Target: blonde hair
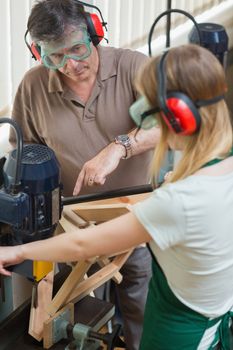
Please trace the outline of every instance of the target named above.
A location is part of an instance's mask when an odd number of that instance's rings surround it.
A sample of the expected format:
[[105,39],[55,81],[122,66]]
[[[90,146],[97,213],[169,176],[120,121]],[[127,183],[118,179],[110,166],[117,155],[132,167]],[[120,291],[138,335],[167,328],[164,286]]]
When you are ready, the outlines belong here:
[[[168,148],[168,143],[169,138],[174,137],[180,138],[182,145],[182,156],[171,176],[168,182],[173,182],[186,177],[194,173],[198,170],[207,162],[217,157],[225,158],[231,149],[233,141],[232,128],[228,109],[224,100],[222,100],[211,105],[199,108],[199,113],[201,117],[201,125],[199,131],[191,135],[185,136],[177,134],[170,130],[160,114],[156,115],[161,129],[161,138],[155,150],[154,160],[152,166],[153,175],[157,176]],[[215,56],[208,50],[199,46],[190,44],[171,49],[167,55],[166,60],[166,80],[167,92],[178,91],[187,95],[194,101],[210,99],[225,93],[226,89],[226,84],[224,71],[221,65]],[[152,59],[145,65],[138,78],[137,83],[137,87],[141,94],[145,95],[152,107],[158,107],[158,87],[156,74],[156,70],[160,57]]]

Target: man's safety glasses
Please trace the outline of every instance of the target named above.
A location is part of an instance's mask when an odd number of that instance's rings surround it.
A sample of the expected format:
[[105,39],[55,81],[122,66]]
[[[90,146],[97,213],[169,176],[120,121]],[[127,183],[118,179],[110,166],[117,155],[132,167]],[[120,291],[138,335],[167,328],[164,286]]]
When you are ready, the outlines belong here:
[[75,41],[77,42],[72,42],[73,46],[69,48],[65,47],[60,47],[56,50],[48,50],[43,49],[43,45],[41,48],[41,58],[43,63],[47,68],[56,70],[57,69],[64,67],[68,59],[72,59],[76,61],[78,61],[86,59],[91,53],[91,44],[90,39],[88,35],[84,35],[83,40]]

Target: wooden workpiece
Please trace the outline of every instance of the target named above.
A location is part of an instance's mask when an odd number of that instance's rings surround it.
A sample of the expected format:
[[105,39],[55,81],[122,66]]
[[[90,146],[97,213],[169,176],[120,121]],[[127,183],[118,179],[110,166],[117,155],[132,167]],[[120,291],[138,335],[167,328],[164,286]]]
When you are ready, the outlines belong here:
[[43,325],[44,321],[48,319],[48,314],[46,309],[47,305],[51,302],[52,298],[53,289],[54,271],[51,271],[47,276],[40,281],[37,285],[33,286],[32,293],[32,298],[30,314],[29,330],[29,334],[37,340],[41,341],[43,337]]
[[[119,271],[133,250],[130,250],[125,252],[121,252],[117,255],[113,257],[97,257],[88,261],[82,261],[71,264],[72,270],[61,287],[52,299],[53,272],[49,273],[43,280],[38,283],[37,290],[37,305],[32,304],[29,326],[29,333],[37,340],[43,340],[44,344],[44,348],[48,349],[53,345],[52,336],[52,321],[65,309],[83,298],[110,279],[113,278],[116,283],[121,283],[122,277]],[[65,206],[58,231],[67,233],[76,231],[84,228],[90,225],[97,224],[109,220],[126,213],[130,210],[130,205],[147,197],[149,193],[130,196],[108,199],[88,203],[74,204]],[[101,269],[89,277],[85,276],[91,265],[96,262],[99,264]],[[32,299],[34,303],[35,296]]]

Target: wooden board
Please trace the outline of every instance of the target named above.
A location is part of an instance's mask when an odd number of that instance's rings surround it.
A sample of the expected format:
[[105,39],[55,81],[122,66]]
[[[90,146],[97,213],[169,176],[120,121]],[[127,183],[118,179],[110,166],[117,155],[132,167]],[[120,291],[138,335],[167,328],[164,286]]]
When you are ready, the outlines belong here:
[[116,204],[101,204],[103,205],[95,204],[89,204],[83,205],[74,210],[74,214],[75,213],[84,220],[87,221],[93,221],[97,223],[109,221],[110,220],[127,213],[129,211],[127,207],[127,205],[118,203]]
[[72,295],[71,293],[67,302],[70,302],[75,303],[80,300],[94,290],[112,278],[120,269],[128,258],[132,252],[134,250],[129,250],[129,251],[122,253],[117,256],[107,265],[103,267],[103,268],[92,275],[87,279],[83,281],[78,285],[76,289],[73,289]]
[[31,307],[30,314],[29,328],[28,333],[36,339],[36,340],[41,341],[43,337],[43,325],[45,321],[49,318],[49,314],[47,313],[46,309],[51,302],[52,298],[53,286],[54,275],[54,271],[52,271],[36,285],[33,287]]
[[130,210],[130,206],[134,204],[147,198],[151,193],[141,193],[143,194],[130,195],[132,196],[118,197],[114,198],[95,201],[70,205],[65,208],[65,210],[69,210],[76,214],[80,218],[87,222],[89,221],[98,222],[96,223],[108,221],[121,215],[125,214]]
[[75,289],[79,282],[83,280],[85,274],[88,270],[92,263],[84,261],[80,261],[80,262],[76,264],[69,276],[68,276],[66,280],[46,309],[47,313],[51,316],[54,316],[57,311],[66,304],[69,297],[73,290]]

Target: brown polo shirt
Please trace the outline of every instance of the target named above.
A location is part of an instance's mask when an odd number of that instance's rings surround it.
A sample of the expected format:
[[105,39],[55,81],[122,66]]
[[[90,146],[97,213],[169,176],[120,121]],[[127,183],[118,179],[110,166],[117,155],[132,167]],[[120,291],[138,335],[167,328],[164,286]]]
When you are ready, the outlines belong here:
[[[61,166],[62,181],[64,188],[63,195],[68,196],[72,195],[73,189],[79,173],[84,163],[92,158],[118,135],[127,133],[135,126],[128,113],[129,107],[138,96],[133,86],[135,75],[147,57],[140,53],[130,50],[107,47],[99,47],[100,64],[96,82],[90,97],[85,105],[60,79],[60,72],[49,70],[42,65],[37,66],[26,73],[19,87],[15,98],[12,116],[21,126],[25,142],[41,143],[48,146],[54,150]],[[146,152],[141,155],[135,156],[127,160],[121,160],[119,166],[112,174],[108,176],[105,185],[82,189],[82,194],[97,192],[148,183],[148,170],[151,158],[151,152]],[[11,140],[15,137],[12,132]]]

